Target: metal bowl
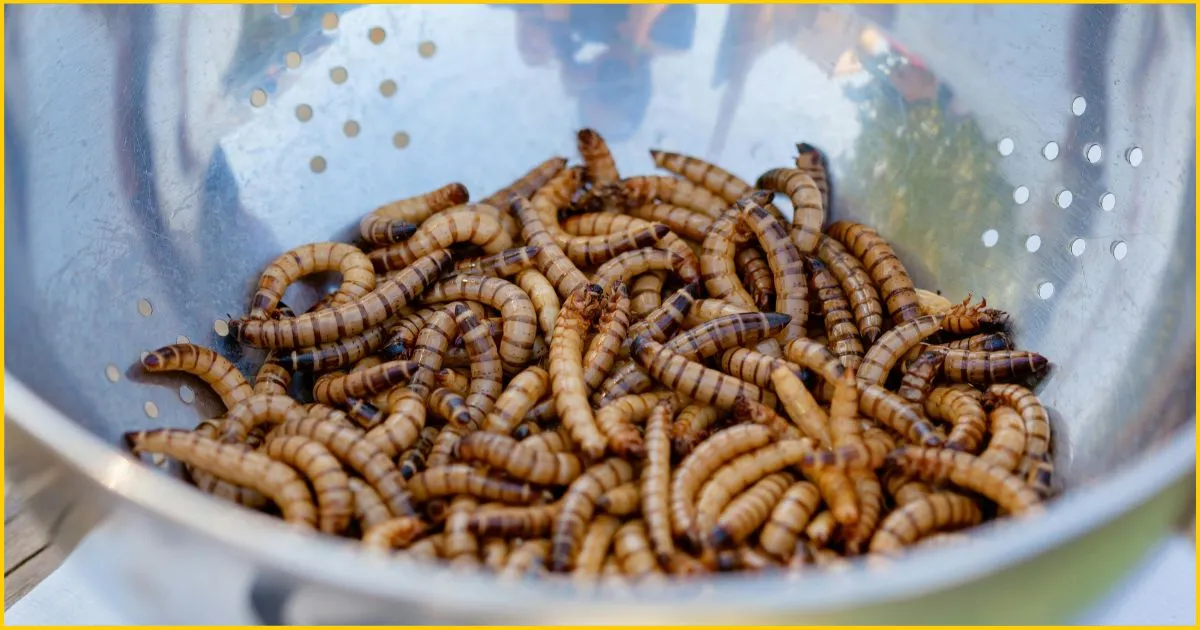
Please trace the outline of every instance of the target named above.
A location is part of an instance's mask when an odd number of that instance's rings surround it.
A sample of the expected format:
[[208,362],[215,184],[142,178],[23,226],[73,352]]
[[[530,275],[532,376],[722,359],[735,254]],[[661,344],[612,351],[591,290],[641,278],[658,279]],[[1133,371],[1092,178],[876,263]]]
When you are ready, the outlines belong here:
[[[673,6],[641,22],[652,6],[21,6],[6,11],[6,468],[67,548],[103,518],[120,523],[111,565],[95,569],[117,601],[149,622],[422,623],[636,621],[640,623],[1043,622],[1065,621],[1129,567],[1187,507],[1195,455],[1195,247],[1194,8],[1182,6]],[[856,564],[843,573],[784,578],[745,576],[637,593],[625,599],[570,593],[545,584],[497,584],[492,579],[368,558],[347,542],[296,533],[278,522],[219,502],[128,458],[115,446],[122,431],[151,426],[190,426],[216,406],[211,395],[181,393],[178,380],[134,381],[128,371],[142,352],[185,337],[220,348],[247,368],[262,359],[215,334],[213,320],[241,311],[264,263],[291,246],[349,232],[363,211],[456,180],[484,195],[551,154],[573,155],[573,131],[586,124],[606,134],[624,173],[652,171],[646,148],[660,147],[704,156],[747,178],[788,161],[797,140],[822,147],[832,159],[836,216],[865,221],[893,240],[919,286],[959,297],[971,290],[1013,314],[1018,344],[1051,357],[1056,367],[1039,392],[1053,415],[1055,459],[1067,490],[1040,521],[984,527],[966,547],[915,552],[888,565]]]

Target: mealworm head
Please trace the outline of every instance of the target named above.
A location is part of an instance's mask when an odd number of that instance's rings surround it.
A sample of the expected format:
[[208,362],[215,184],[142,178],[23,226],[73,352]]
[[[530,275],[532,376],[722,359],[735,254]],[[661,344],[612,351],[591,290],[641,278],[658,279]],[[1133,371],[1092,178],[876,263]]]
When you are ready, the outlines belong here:
[[160,367],[162,363],[162,361],[156,353],[150,353],[140,361],[145,369],[154,369]]
[[393,241],[399,241],[406,240],[414,234],[418,228],[417,224],[406,222],[395,222],[390,225],[390,236]]
[[655,223],[653,226],[653,233],[656,240],[661,240],[671,230],[667,225],[660,223]]

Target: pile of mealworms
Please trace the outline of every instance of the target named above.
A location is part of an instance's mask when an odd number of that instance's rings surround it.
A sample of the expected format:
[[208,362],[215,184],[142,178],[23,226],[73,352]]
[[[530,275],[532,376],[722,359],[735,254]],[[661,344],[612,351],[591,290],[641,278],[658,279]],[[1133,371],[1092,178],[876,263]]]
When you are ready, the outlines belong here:
[[[190,430],[158,429],[126,434],[134,453],[156,453],[178,460],[198,489],[304,528],[351,539],[378,553],[485,568],[507,578],[568,572],[579,584],[608,577],[617,582],[738,570],[795,570],[843,565],[857,555],[902,553],[911,546],[961,540],[964,530],[986,521],[1035,514],[1053,490],[1049,415],[1030,388],[1049,366],[1046,357],[1011,348],[1006,314],[968,296],[960,302],[916,288],[888,242],[871,228],[849,221],[826,222],[830,191],[825,155],[800,143],[794,166],[767,170],[753,185],[699,158],[652,150],[653,162],[671,174],[621,177],[606,142],[592,129],[577,134],[582,166],[554,157],[477,204],[459,182],[382,206],[362,217],[360,243],[314,242],[283,253],[262,272],[246,316],[229,320],[231,338],[267,354],[252,383],[214,349],[176,343],[145,355],[142,370],[188,372],[209,383],[228,410]],[[317,272],[339,272],[340,286],[299,316],[280,301],[289,284]],[[794,208],[790,221],[774,204],[777,193]]]

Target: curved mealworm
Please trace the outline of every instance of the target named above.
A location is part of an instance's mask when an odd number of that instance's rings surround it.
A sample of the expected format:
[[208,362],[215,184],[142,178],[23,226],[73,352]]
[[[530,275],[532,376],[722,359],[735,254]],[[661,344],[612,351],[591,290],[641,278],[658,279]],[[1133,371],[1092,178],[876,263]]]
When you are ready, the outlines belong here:
[[696,512],[694,498],[702,483],[720,467],[726,463],[746,453],[753,452],[769,443],[778,435],[768,427],[756,425],[737,425],[715,433],[699,445],[681,462],[674,475],[670,491],[672,533],[677,537],[693,530]]
[[506,565],[500,573],[500,578],[512,580],[532,572],[538,567],[544,566],[545,559],[549,554],[551,545],[550,541],[544,539],[525,540],[510,552]]
[[575,556],[588,524],[594,514],[596,501],[606,492],[633,479],[633,468],[628,462],[614,457],[592,466],[569,486],[561,501],[562,507],[554,522],[551,555],[551,570],[557,572],[569,571],[574,564]]
[[774,391],[774,384],[770,377],[771,372],[777,364],[781,363],[797,373],[803,369],[798,365],[783,359],[776,359],[761,352],[740,347],[728,349],[720,355],[721,370],[727,374],[768,390]]
[[889,460],[902,469],[928,482],[948,481],[965,489],[976,492],[990,499],[1011,514],[1018,515],[1040,511],[1040,499],[1035,491],[1027,487],[1021,479],[1003,470],[1000,466],[988,462],[970,454],[944,449],[901,446],[889,456]]
[[687,456],[707,437],[709,427],[713,425],[721,414],[719,409],[711,406],[690,404],[686,406],[681,410],[672,424],[670,429],[671,447],[673,453],[680,458]]
[[822,195],[823,206],[827,211],[830,207],[831,189],[828,177],[828,161],[824,152],[805,142],[796,143],[797,155],[794,161],[797,169],[802,171],[809,175]]
[[665,567],[669,565],[675,552],[671,529],[670,497],[671,465],[671,444],[669,440],[669,432],[676,405],[675,397],[665,397],[654,406],[647,421],[645,436],[645,464],[642,469],[639,487],[641,511],[658,563]]
[[306,413],[293,399],[285,395],[255,395],[243,401],[229,410],[223,423],[220,440],[226,443],[244,442],[252,429],[262,424],[276,425],[290,421],[303,419]]
[[479,541],[476,537],[468,528],[469,519],[477,507],[477,503],[473,498],[466,496],[457,496],[450,502],[445,521],[443,548],[444,557],[459,564],[478,564]]
[[[816,484],[830,512],[840,525],[848,527],[856,524],[860,516],[859,504],[856,488],[848,473],[862,468],[851,468],[849,472],[836,468],[823,468],[819,465],[810,470],[811,462],[827,459],[841,459],[835,451],[830,458],[830,451],[821,451],[805,457],[801,460],[800,465],[807,478]],[[846,456],[846,460],[853,461]]]
[[839,523],[830,510],[822,510],[812,517],[807,525],[804,529],[805,536],[817,546],[823,546],[829,543],[838,529]]
[[469,393],[471,379],[469,375],[459,370],[448,368],[444,368],[435,373],[435,385],[438,387],[443,387],[466,397]]
[[603,494],[597,501],[597,508],[604,512],[616,516],[627,516],[635,513],[639,510],[641,494],[637,482],[627,482]]
[[387,416],[384,410],[373,404],[364,400],[355,398],[349,398],[346,402],[347,407],[346,412],[348,416],[356,425],[365,430],[369,430],[383,423]]
[[937,351],[925,351],[907,365],[904,371],[900,386],[897,393],[900,397],[916,405],[918,409],[923,408],[924,401],[932,385],[933,381],[940,372],[945,358],[944,353]]
[[558,317],[552,338],[549,360],[549,372],[551,376],[551,388],[555,407],[563,425],[569,429],[573,438],[587,457],[595,460],[602,456],[609,442],[598,429],[593,411],[588,401],[586,385],[583,380],[584,372],[582,364],[584,336],[597,315],[604,292],[599,285],[589,284],[577,289],[569,296]]
[[780,341],[785,342],[790,339],[804,337],[808,313],[808,289],[801,253],[793,243],[782,223],[764,209],[759,202],[764,200],[754,194],[737,202],[736,206],[740,211],[745,225],[757,238],[765,253],[773,278],[773,284],[777,294],[774,310],[790,315],[792,319],[780,337]]
[[641,320],[631,325],[628,332],[624,346],[631,345],[633,338],[642,334],[647,335],[655,341],[663,342],[683,323],[700,290],[700,285],[696,283],[691,283],[677,290],[662,302],[660,306],[649,313]]
[[869,453],[870,468],[874,470],[882,467],[887,455],[896,448],[896,441],[892,434],[867,421],[863,421],[862,428],[862,439]]
[[387,337],[387,332],[385,326],[377,325],[369,328],[357,335],[335,342],[315,347],[292,351],[286,354],[276,353],[268,362],[277,363],[292,371],[322,372],[347,367],[374,353],[380,348]]
[[685,358],[662,344],[655,342],[644,336],[640,336],[632,343],[631,356],[651,377],[675,391],[700,403],[709,404],[724,409],[731,408],[739,395],[772,405],[776,400],[772,394],[753,385],[726,375]]
[[588,581],[599,575],[605,559],[609,554],[613,539],[622,522],[618,518],[605,514],[600,514],[588,525],[578,552],[572,574],[577,583]]
[[987,426],[986,416],[983,408],[978,400],[966,393],[949,387],[936,387],[929,392],[924,402],[925,411],[932,418],[951,423],[952,428],[945,445],[949,449],[972,453],[976,453],[983,441]]
[[384,246],[401,242],[411,237],[419,229],[417,224],[395,219],[387,219],[373,213],[364,216],[360,223],[360,233],[364,241],[371,245]]
[[498,309],[504,321],[502,338],[498,349],[504,372],[514,374],[523,369],[530,358],[537,333],[537,321],[533,305],[528,295],[515,284],[499,278],[475,276],[457,276],[433,285],[423,298],[425,302],[433,303],[460,300],[473,300]]
[[267,439],[263,451],[270,458],[292,466],[303,473],[311,483],[316,495],[320,531],[333,534],[341,533],[347,528],[354,513],[352,502],[353,496],[349,487],[349,480],[340,463],[322,444],[303,436],[278,436]]
[[536,366],[530,366],[512,378],[493,406],[492,410],[488,413],[482,426],[484,431],[506,435],[510,434],[513,428],[545,393],[550,385],[550,375],[543,369]]
[[287,421],[274,430],[277,435],[300,435],[321,443],[340,461],[359,473],[368,484],[378,493],[394,516],[410,516],[414,514],[408,496],[404,489],[404,480],[398,469],[389,457],[373,443],[365,440],[362,430],[346,425],[342,425],[326,416],[318,415],[309,416],[298,421]]
[[440,427],[426,426],[421,431],[417,441],[413,447],[403,452],[398,459],[399,467],[402,477],[407,480],[425,468],[427,458],[437,437],[440,433]]
[[1007,334],[1000,332],[996,333],[982,333],[961,339],[954,340],[945,344],[946,348],[954,349],[992,351],[1007,350],[1012,348],[1010,339]]
[[364,532],[383,522],[392,518],[390,511],[376,492],[360,478],[354,477],[348,477],[348,487],[353,496],[353,516],[359,523],[360,527]]
[[896,506],[902,506],[923,498],[932,492],[931,486],[921,481],[915,480],[913,476],[902,472],[897,469],[891,469],[884,475],[884,481],[888,494],[892,496]]
[[342,276],[342,283],[331,299],[332,304],[337,305],[356,301],[371,293],[376,287],[376,277],[367,256],[355,246],[343,243],[323,242],[304,245],[285,252],[268,265],[259,280],[256,291],[252,299],[249,318],[255,320],[265,320],[281,299],[288,286],[300,278],[314,273],[326,271],[339,271]]
[[254,452],[242,445],[222,444],[189,431],[169,429],[125,433],[125,440],[135,454],[146,452],[164,454],[190,466],[215,475],[229,482],[254,489],[268,497],[280,507],[285,521],[314,529],[318,521],[317,512],[307,485],[297,472],[287,465],[273,460],[264,454]]
[[644,455],[644,444],[642,436],[634,424],[647,418],[657,404],[664,400],[676,400],[675,392],[657,391],[651,393],[623,396],[605,404],[595,412],[595,422],[601,433],[607,437],[608,449],[619,456],[638,458]]
[[923,536],[942,529],[954,529],[978,524],[982,519],[981,512],[973,500],[961,494],[950,492],[938,492],[902,506],[887,516],[871,540],[870,549],[871,553],[898,554],[902,548],[915,542]]
[[706,533],[704,540],[710,547],[717,548],[739,544],[767,520],[773,508],[794,480],[791,474],[783,472],[768,475],[734,498],[720,514],[713,529]]
[[826,265],[817,258],[808,258],[807,261],[822,310],[826,334],[833,349],[845,367],[857,369],[861,363],[864,353],[859,331],[848,301],[840,284]]
[[424,429],[426,420],[426,408],[420,395],[404,387],[397,387],[387,393],[387,408],[389,412],[383,421],[369,430],[364,437],[382,451],[391,459],[416,444]]
[[859,411],[890,428],[914,443],[932,447],[942,445],[942,440],[931,423],[927,420],[905,400],[878,385],[870,384],[865,385],[860,381],[858,385],[859,393]]
[[929,315],[944,314],[955,306],[953,302],[938,293],[919,288],[915,288],[918,302],[918,306],[922,315]]
[[572,451],[574,445],[567,430],[560,425],[553,430],[543,432],[520,440],[522,445],[532,449],[536,449],[553,453],[566,453]]
[[439,214],[425,221],[415,233],[407,240],[387,247],[374,250],[367,255],[375,272],[384,273],[404,268],[423,256],[439,250],[444,250],[457,243],[470,243],[478,246],[487,254],[495,254],[512,247],[512,241],[497,219],[469,209],[464,209]]
[[882,331],[883,319],[883,306],[873,279],[861,261],[852,254],[838,241],[827,236],[820,236],[816,255],[826,264],[841,286],[852,307],[857,326],[863,338],[868,344],[872,343]]
[[449,308],[443,308],[432,313],[424,323],[411,346],[412,361],[418,366],[407,386],[424,400],[428,397],[436,382],[436,372],[441,369],[447,351],[452,339],[457,333],[457,327]]
[[985,385],[997,382],[1009,381],[1038,375],[1049,367],[1049,359],[1034,352],[1009,350],[992,352],[953,349],[947,351],[942,373],[952,382]]
[[[587,283],[586,277],[566,255],[553,234],[548,231],[548,224],[544,222],[535,206],[523,197],[514,197],[511,201],[511,208],[521,224],[521,235],[528,245],[540,248],[537,258],[537,266],[555,288],[559,296],[567,296],[578,287]],[[556,220],[552,222],[557,229]]]
[[821,192],[808,173],[795,168],[776,168],[763,173],[758,179],[755,186],[761,189],[782,193],[788,196],[793,206],[793,216],[790,236],[800,254],[810,254],[816,250],[827,212]]
[[415,361],[396,360],[388,362],[347,374],[329,373],[318,378],[314,384],[313,395],[318,402],[329,404],[345,404],[349,398],[362,398],[385,392],[411,379],[420,365]]
[[436,388],[428,397],[427,402],[429,410],[438,416],[448,421],[447,428],[455,427],[459,429],[474,424],[474,417],[463,396],[446,388]]
[[981,299],[980,303],[975,305],[971,304],[972,295],[968,295],[962,303],[955,305],[945,313],[943,328],[948,332],[954,334],[973,334],[985,329],[993,328],[1005,325],[1008,320],[1008,314],[1002,310],[987,308],[987,299]]
[[686,180],[668,176],[638,176],[621,179],[618,192],[627,208],[642,206],[654,200],[691,209],[717,219],[726,209],[728,205],[724,200],[706,189]]
[[565,168],[568,160],[563,157],[552,157],[534,167],[529,171],[503,188],[484,199],[480,202],[497,208],[506,208],[510,198],[514,195],[528,198],[534,194]]
[[[656,166],[683,177],[693,183],[703,187],[731,204],[752,192],[752,187],[744,180],[713,164],[691,156],[651,149],[650,154]],[[782,214],[773,205],[766,208],[775,216],[782,219]]]
[[997,406],[989,412],[990,430],[991,436],[983,453],[979,455],[980,459],[997,465],[1007,471],[1014,472],[1026,453],[1026,440],[1025,427],[1022,417],[1016,409],[1006,406]]
[[469,199],[469,194],[465,186],[456,182],[416,196],[406,198],[383,205],[375,209],[360,222],[360,226],[367,221],[367,217],[373,216],[377,219],[402,221],[410,223],[419,224],[434,214],[443,210],[466,203]]
[[606,142],[602,136],[594,130],[585,128],[579,131],[577,135],[577,148],[584,162],[584,179],[594,186],[616,183],[620,178],[615,162]]
[[789,560],[796,551],[796,547],[800,536],[820,505],[821,499],[820,494],[816,486],[806,481],[800,481],[789,486],[772,509],[769,518],[762,528],[759,538],[760,543],[764,550],[782,560]]
[[790,342],[784,347],[783,352],[787,359],[802,367],[813,371],[828,383],[833,383],[841,378],[846,369],[836,355],[823,345],[808,339],[797,339]]
[[467,465],[456,464],[431,468],[415,475],[408,480],[408,488],[414,501],[423,502],[439,497],[466,494],[485,501],[493,501],[510,504],[529,504],[540,496],[528,483],[516,483],[493,478]]
[[661,573],[657,559],[651,549],[644,522],[639,519],[633,519],[620,526],[614,535],[613,544],[614,554],[621,566],[623,573],[634,579],[641,579],[651,575]]
[[894,323],[900,325],[920,316],[915,290],[911,279],[890,245],[872,229],[860,224],[847,221],[838,221],[828,226],[827,233],[842,243],[859,258],[878,287]]
[[481,537],[521,538],[525,539],[543,537],[550,534],[554,520],[561,507],[557,502],[543,505],[517,507],[511,506],[485,506],[471,515],[467,528]]
[[662,290],[666,280],[666,273],[662,271],[656,271],[643,274],[635,278],[630,288],[630,314],[632,319],[641,319],[659,307],[662,302]]
[[760,310],[766,310],[774,300],[776,294],[771,269],[762,251],[756,246],[751,245],[736,250],[735,256],[735,268],[741,269],[741,283],[751,296],[755,306]]
[[534,266],[540,248],[535,246],[515,247],[482,257],[466,259],[456,262],[454,269],[455,273],[468,274],[475,274],[502,277],[512,276]]
[[[738,306],[723,300],[710,298],[695,301],[692,306],[687,312],[683,322],[684,328],[694,328],[712,319],[733,314],[756,313],[755,309]],[[755,350],[772,357],[779,357],[783,355],[779,342],[773,338],[767,338],[754,345]]]
[[[1051,426],[1048,413],[1035,394],[1027,388],[1013,384],[997,384],[989,387],[984,396],[984,403],[991,407],[1003,404],[1015,408],[1023,420],[1026,437],[1025,458],[1018,472],[1023,474],[1042,462],[1049,451],[1051,436]],[[1049,461],[1045,460],[1044,465],[1049,465]]]
[[282,366],[274,362],[274,351],[270,351],[260,367],[254,379],[253,394],[286,395],[290,386],[292,377],[290,372]]
[[254,395],[254,389],[234,364],[211,349],[191,344],[172,344],[149,353],[140,360],[144,371],[154,373],[172,371],[181,371],[196,376],[208,384],[221,399],[227,409],[231,409]]
[[848,473],[850,480],[854,485],[858,501],[858,508],[859,516],[857,521],[849,527],[844,537],[847,552],[853,554],[861,553],[865,545],[869,543],[880,521],[880,517],[883,509],[883,489],[878,477],[874,471],[866,470],[853,470]]
[[[199,489],[220,498],[243,505],[252,509],[258,509],[264,507],[268,499],[254,489],[231,483],[220,478],[209,472],[189,466],[185,466],[188,475]],[[220,432],[220,419],[209,419],[201,422],[193,431],[196,435],[209,439],[216,439]],[[247,444],[247,448],[255,448]]]
[[880,336],[867,352],[857,372],[858,380],[863,383],[881,384],[900,358],[926,338],[940,331],[942,326],[943,315],[923,315],[900,324]]
[[685,259],[672,251],[649,247],[624,252],[599,267],[593,275],[592,281],[609,290],[619,282],[629,284],[634,276],[651,271],[662,270],[675,272],[686,285],[699,279],[693,268],[687,265]]
[[[864,442],[862,429],[857,416],[859,405],[859,394],[852,368],[848,369],[839,380],[834,383],[834,391],[830,403],[828,422],[831,445],[834,449],[861,449],[863,459],[870,461],[870,454]],[[875,463],[882,464],[882,459]]]
[[627,210],[629,215],[646,221],[660,223],[667,226],[675,235],[699,242],[703,240],[710,229],[713,222],[713,218],[690,209],[668,204],[647,204]]
[[535,269],[529,269],[516,274],[515,282],[528,296],[536,311],[537,321],[544,336],[548,338],[552,336],[554,324],[561,307],[560,300],[555,288],[541,272]]
[[690,273],[699,267],[697,256],[688,245],[664,225],[647,221],[628,215],[600,212],[578,215],[568,218],[562,225],[562,231],[554,238],[573,262],[587,265],[591,259],[597,264],[618,254],[634,249],[633,244],[643,248],[653,245],[679,255],[684,261],[680,264]]
[[503,390],[503,370],[498,350],[487,327],[482,325],[472,312],[464,305],[457,303],[453,305],[455,319],[470,359],[471,378],[466,403],[471,411],[473,420],[477,424],[481,423]]
[[309,347],[358,334],[371,327],[380,324],[395,314],[397,309],[417,297],[441,272],[451,262],[451,254],[443,249],[425,256],[379,285],[370,293],[354,301],[331,308],[290,318],[266,321],[248,320],[234,320],[230,322],[231,333],[241,342],[256,347],[284,348]]
[[739,210],[731,209],[720,216],[713,224],[702,245],[702,252],[699,258],[701,277],[707,292],[711,297],[724,300],[741,307],[752,310],[756,308],[753,298],[740,283],[736,265],[736,246],[745,244],[750,238],[751,234]]
[[613,366],[629,328],[631,303],[625,283],[618,282],[612,288],[603,307],[596,333],[583,357],[584,374],[583,379],[589,392],[599,386]]
[[531,448],[522,445],[509,436],[483,432],[474,432],[461,438],[455,446],[456,457],[466,462],[480,462],[492,468],[504,471],[514,478],[542,485],[567,485],[583,473],[583,466],[578,456],[566,453],[554,453]]
[[771,370],[771,379],[774,385],[774,389],[789,417],[804,434],[823,445],[832,445],[832,440],[828,416],[812,396],[797,375],[785,364],[780,362]]
[[403,517],[394,517],[363,531],[362,544],[367,549],[375,551],[389,552],[394,549],[409,547],[426,529],[425,524],[418,518],[414,516],[405,516]]
[[755,401],[740,398],[734,406],[734,418],[741,422],[753,423],[769,428],[778,436],[784,439],[798,439],[805,437],[796,426],[773,409]]
[[721,467],[701,488],[696,505],[695,529],[689,534],[696,543],[703,539],[704,534],[713,530],[721,513],[733,498],[745,489],[766,476],[798,464],[813,451],[812,441],[807,439],[778,441],[748,453],[738,456]]

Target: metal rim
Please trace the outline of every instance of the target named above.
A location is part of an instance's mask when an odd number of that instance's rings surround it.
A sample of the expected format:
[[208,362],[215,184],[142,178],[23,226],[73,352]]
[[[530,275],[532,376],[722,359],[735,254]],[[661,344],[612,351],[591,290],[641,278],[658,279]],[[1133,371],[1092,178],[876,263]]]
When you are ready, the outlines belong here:
[[[278,520],[244,510],[196,491],[178,492],[182,482],[144,466],[74,423],[5,370],[6,416],[85,475],[145,512],[168,519],[236,550],[240,554],[338,588],[384,598],[417,598],[431,606],[446,605],[462,610],[501,612],[530,611],[530,604],[572,601],[571,615],[614,615],[612,604],[588,603],[591,597],[555,586],[533,582],[500,585],[487,576],[437,571],[365,553],[351,542],[294,530]],[[707,615],[750,607],[767,614],[799,611],[818,612],[916,596],[966,582],[1019,563],[1085,533],[1137,506],[1194,469],[1196,437],[1194,419],[1155,452],[1144,454],[1099,482],[1074,489],[1049,505],[1046,514],[1034,522],[1005,521],[983,529],[973,538],[970,555],[958,549],[934,548],[915,552],[892,562],[885,571],[856,561],[850,570],[834,574],[813,573],[786,582],[774,576],[715,577],[702,600],[695,599],[695,587],[667,585],[654,601],[624,602],[616,614],[650,624],[647,614],[672,608],[687,596],[688,615]],[[1037,527],[1036,534],[1029,537],[1029,527]]]

